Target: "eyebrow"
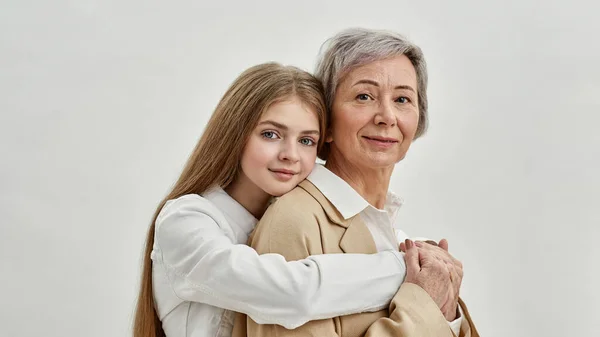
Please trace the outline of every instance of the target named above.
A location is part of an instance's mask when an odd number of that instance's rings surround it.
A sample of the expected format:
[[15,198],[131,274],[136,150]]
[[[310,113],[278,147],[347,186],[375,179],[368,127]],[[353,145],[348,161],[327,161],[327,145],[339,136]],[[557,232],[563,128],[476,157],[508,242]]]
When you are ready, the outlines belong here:
[[[378,87],[379,87],[379,83],[375,81],[367,79],[363,79],[358,81],[352,86],[355,86],[359,84],[365,84],[372,85]],[[415,92],[414,88],[408,85],[399,85],[393,88],[396,89],[402,89],[409,90]]]
[[[270,120],[266,120],[261,122],[257,125],[267,125],[269,124],[284,131],[290,130],[289,129],[286,125]],[[305,130],[300,132],[300,133],[304,135],[313,134],[320,135],[320,132],[317,130]]]

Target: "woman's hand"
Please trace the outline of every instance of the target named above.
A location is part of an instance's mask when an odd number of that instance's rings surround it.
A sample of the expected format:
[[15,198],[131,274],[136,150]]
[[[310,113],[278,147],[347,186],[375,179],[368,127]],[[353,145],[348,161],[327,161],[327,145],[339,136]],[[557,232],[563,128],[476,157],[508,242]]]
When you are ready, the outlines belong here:
[[458,306],[459,293],[462,282],[463,276],[463,263],[456,259],[449,253],[448,248],[448,242],[446,239],[442,239],[438,246],[445,251],[447,255],[451,260],[452,264],[452,268],[449,268],[451,272],[451,279],[453,288],[452,295],[449,299],[450,299],[442,309],[441,309],[445,316],[448,321],[452,321],[459,317]]
[[406,253],[405,258],[407,266],[407,275],[405,281],[416,284],[423,288],[434,300],[448,321],[452,321],[456,319],[458,304],[458,299],[459,291],[463,276],[462,263],[453,257],[448,252],[448,243],[445,239],[440,241],[439,245],[434,242],[430,244],[426,244],[422,242],[413,242],[407,239],[399,248]]
[[448,240],[442,239],[438,245],[432,244],[427,240],[428,245],[422,242],[415,242],[416,246],[421,250],[428,251],[435,255],[437,259],[441,260],[447,265],[451,281],[451,285],[450,294],[446,303],[440,308],[447,320],[452,321],[457,318],[458,311],[458,304],[459,292],[463,276],[463,267],[462,263],[451,255],[448,251]]

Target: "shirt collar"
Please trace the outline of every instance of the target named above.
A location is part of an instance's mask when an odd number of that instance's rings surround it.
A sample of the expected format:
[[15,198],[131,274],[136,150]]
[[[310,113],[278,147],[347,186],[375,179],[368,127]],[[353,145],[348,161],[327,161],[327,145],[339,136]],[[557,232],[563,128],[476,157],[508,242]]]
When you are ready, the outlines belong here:
[[205,198],[213,203],[220,209],[227,219],[230,224],[240,229],[245,233],[249,235],[251,233],[258,221],[256,218],[226,192],[221,187],[216,187],[203,194]]
[[[307,178],[331,203],[340,213],[343,217],[346,220],[358,214],[369,207],[377,209],[371,205],[355,190],[345,181],[322,165],[317,164]],[[385,204],[384,209],[390,216],[391,219],[395,219],[397,212],[403,203],[403,199],[392,192],[388,191]]]

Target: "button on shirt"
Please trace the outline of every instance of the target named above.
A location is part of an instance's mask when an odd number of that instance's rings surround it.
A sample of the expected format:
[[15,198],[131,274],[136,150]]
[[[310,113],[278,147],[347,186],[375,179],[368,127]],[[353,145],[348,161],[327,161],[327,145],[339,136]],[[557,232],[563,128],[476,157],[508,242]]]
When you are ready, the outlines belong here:
[[[361,218],[369,230],[375,243],[376,247],[379,252],[392,249],[398,249],[399,243],[408,237],[396,224],[396,220],[399,210],[403,203],[403,200],[392,192],[388,191],[383,209],[378,209],[370,204],[355,190],[345,181],[322,165],[316,165],[307,179],[320,190],[320,191],[332,204],[346,220],[358,214]],[[460,334],[460,328],[462,321],[462,316],[448,324],[457,336]]]

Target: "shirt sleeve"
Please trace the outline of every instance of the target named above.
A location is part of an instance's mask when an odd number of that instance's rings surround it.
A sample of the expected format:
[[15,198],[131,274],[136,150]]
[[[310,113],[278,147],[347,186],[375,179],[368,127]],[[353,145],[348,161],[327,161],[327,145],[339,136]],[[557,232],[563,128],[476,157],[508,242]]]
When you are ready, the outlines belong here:
[[463,319],[463,315],[460,306],[458,306],[459,313],[459,317],[452,321],[453,322],[448,322],[452,331],[456,336],[460,336],[460,332]]
[[312,320],[333,317],[352,313],[381,310],[386,307],[404,280],[406,268],[402,255],[396,251],[388,251],[375,254],[331,254],[311,256],[305,259],[287,262],[283,256],[278,254],[259,254],[247,245],[233,243],[215,220],[214,212],[218,212],[212,204],[200,196],[186,196],[176,200],[162,211],[156,223],[154,262],[163,264],[173,291],[182,300],[203,303],[247,314],[256,322],[262,324],[276,324],[292,329]]

